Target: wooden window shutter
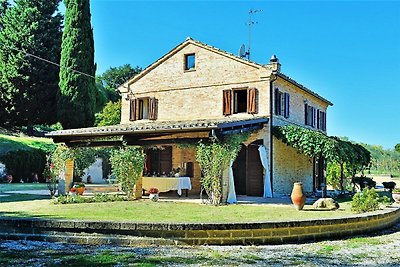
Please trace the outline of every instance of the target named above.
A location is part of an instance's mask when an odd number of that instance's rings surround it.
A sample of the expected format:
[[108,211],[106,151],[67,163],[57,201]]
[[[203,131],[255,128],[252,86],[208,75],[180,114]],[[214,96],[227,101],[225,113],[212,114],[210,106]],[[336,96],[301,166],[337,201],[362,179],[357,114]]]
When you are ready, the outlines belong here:
[[317,115],[316,113],[317,117],[317,129],[320,129],[322,125],[321,122],[321,118],[323,117],[319,116],[322,114],[320,114],[321,112],[318,108],[317,111]]
[[308,125],[308,104],[305,104],[305,110],[304,108],[305,112],[305,125]]
[[138,99],[131,99],[130,102],[130,115],[129,120],[131,121],[135,121],[137,118],[137,113],[136,108],[137,110],[137,104],[136,106],[137,101],[136,100]]
[[247,94],[247,112],[250,114],[256,114],[257,112],[257,89],[255,88],[249,88]]
[[158,107],[158,101],[155,97],[151,97],[150,99],[149,97],[149,119],[151,120],[155,120],[157,119]]
[[312,127],[315,127],[315,112],[316,114],[315,110],[316,111],[314,107],[312,107]]
[[223,115],[231,115],[232,113],[232,90],[223,90]]
[[290,112],[290,97],[289,93],[284,93],[284,100],[285,98],[284,105],[284,116],[285,118],[289,118]]
[[280,110],[280,96],[279,92],[280,93],[278,88],[275,88],[275,96],[274,94],[275,100],[275,115],[281,115],[279,114]]

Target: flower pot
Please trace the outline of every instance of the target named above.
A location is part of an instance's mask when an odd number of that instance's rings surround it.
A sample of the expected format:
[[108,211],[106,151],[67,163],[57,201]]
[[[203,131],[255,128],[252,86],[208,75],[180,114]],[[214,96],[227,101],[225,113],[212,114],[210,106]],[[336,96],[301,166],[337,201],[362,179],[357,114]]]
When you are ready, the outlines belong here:
[[77,195],[83,195],[84,191],[85,191],[85,187],[77,187],[79,188],[75,188],[75,191]]
[[296,210],[302,210],[304,206],[306,199],[306,197],[303,192],[303,186],[301,182],[296,182],[294,184],[292,192],[291,197],[292,202]]
[[392,197],[396,203],[400,204],[400,193],[392,193]]
[[157,202],[159,198],[159,195],[157,194],[149,194],[149,199],[153,201],[153,202]]

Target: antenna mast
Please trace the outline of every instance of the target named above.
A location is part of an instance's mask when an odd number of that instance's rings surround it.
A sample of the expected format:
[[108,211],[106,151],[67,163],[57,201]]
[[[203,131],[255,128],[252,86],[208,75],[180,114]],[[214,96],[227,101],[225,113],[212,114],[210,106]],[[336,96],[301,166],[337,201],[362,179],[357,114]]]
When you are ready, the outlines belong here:
[[247,52],[248,60],[250,60],[250,56],[251,40],[251,30],[253,25],[258,24],[258,22],[257,21],[253,21],[253,14],[260,12],[262,12],[262,10],[258,9],[250,9],[249,12],[249,19],[247,24],[248,26],[248,50]]

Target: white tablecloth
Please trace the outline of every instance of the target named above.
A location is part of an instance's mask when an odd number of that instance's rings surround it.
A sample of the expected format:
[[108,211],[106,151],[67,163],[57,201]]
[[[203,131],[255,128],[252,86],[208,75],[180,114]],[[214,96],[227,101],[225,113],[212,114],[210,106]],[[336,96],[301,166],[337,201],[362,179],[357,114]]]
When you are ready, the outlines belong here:
[[178,195],[182,195],[182,189],[186,189],[191,190],[192,186],[191,185],[190,177],[143,177],[142,184],[143,189],[148,190],[153,187],[157,188],[160,192],[166,192],[172,190],[177,190]]

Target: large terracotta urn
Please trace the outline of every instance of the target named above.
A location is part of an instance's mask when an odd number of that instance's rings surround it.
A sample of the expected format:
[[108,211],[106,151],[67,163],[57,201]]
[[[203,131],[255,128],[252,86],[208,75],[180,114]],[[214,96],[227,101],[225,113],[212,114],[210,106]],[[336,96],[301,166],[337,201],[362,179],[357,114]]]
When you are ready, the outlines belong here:
[[400,192],[395,192],[393,193],[392,194],[392,198],[394,199],[395,203],[400,204]]
[[304,193],[303,192],[303,186],[301,182],[298,182],[294,183],[292,192],[291,197],[292,202],[296,210],[302,210],[304,206],[306,199],[306,197]]

